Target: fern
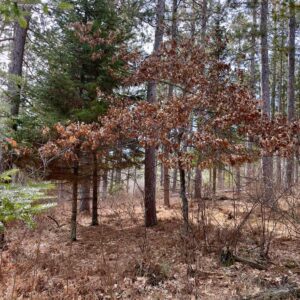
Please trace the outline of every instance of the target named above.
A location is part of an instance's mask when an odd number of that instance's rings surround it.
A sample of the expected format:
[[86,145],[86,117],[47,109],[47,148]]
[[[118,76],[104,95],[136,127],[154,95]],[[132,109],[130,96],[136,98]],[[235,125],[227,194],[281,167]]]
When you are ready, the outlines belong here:
[[42,203],[38,200],[52,199],[45,193],[55,185],[46,183],[41,184],[33,183],[26,186],[16,185],[10,183],[12,176],[18,173],[18,169],[13,169],[0,174],[0,231],[4,232],[4,225],[12,221],[19,220],[24,222],[30,227],[34,227],[34,215],[38,214],[56,205],[55,203]]

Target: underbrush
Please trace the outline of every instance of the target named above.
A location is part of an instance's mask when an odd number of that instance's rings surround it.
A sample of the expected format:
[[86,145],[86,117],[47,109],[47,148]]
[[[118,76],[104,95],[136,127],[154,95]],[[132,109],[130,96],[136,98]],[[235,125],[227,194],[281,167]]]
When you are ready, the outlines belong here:
[[[63,202],[51,211],[36,218],[37,225],[34,230],[27,229],[20,223],[11,224],[7,232],[7,247],[1,252],[0,275],[0,299],[232,299],[237,299],[269,289],[289,287],[299,284],[300,272],[300,243],[296,233],[295,227],[287,226],[285,217],[280,219],[273,211],[262,211],[254,200],[240,201],[232,199],[217,201],[208,199],[205,203],[205,209],[200,216],[198,202],[191,203],[191,225],[187,235],[182,229],[180,201],[174,195],[171,208],[167,210],[159,201],[158,206],[159,225],[146,229],[143,225],[143,213],[141,200],[124,195],[111,197],[99,203],[100,226],[90,226],[90,216],[84,215],[79,216],[78,241],[72,243],[68,240],[70,208],[69,202]],[[266,213],[269,248],[267,259],[261,257],[261,213]],[[221,257],[226,249],[233,255],[230,263],[224,264]],[[261,270],[247,260],[258,264],[267,263]],[[283,203],[279,211],[287,211],[287,206]],[[285,201],[293,203],[291,198]],[[238,258],[246,260],[240,262]]]

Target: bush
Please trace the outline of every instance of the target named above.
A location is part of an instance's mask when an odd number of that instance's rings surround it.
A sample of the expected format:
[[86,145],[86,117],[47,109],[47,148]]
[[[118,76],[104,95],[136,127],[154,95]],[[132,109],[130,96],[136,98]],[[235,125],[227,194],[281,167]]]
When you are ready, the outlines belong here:
[[55,203],[42,203],[38,200],[53,198],[46,195],[46,191],[54,187],[53,185],[48,183],[44,184],[29,184],[24,186],[12,183],[12,176],[16,175],[19,171],[17,169],[13,169],[0,174],[0,233],[3,233],[5,224],[12,221],[19,220],[25,222],[27,226],[34,227],[34,221],[33,216],[45,210],[56,205]]

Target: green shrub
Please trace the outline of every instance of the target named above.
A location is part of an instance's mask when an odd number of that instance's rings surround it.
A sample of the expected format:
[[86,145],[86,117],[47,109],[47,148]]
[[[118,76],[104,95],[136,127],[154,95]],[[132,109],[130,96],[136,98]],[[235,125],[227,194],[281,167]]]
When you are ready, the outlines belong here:
[[41,203],[40,199],[41,200],[53,198],[46,195],[46,192],[54,187],[53,185],[48,183],[36,184],[18,185],[11,182],[12,176],[16,175],[19,171],[17,169],[13,169],[0,174],[0,232],[4,232],[4,225],[12,221],[18,220],[22,221],[32,228],[34,225],[34,215],[44,211],[56,205],[55,203]]

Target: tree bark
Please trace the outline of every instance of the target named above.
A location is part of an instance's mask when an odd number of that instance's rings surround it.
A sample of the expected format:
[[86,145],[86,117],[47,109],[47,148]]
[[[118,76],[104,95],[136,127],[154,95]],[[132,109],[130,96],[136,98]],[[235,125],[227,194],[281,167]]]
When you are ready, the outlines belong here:
[[[153,226],[157,224],[156,205],[156,161],[155,148],[151,147],[146,149],[145,150],[145,173],[144,177],[145,181],[144,197],[145,213],[145,227]],[[154,47],[153,51],[154,53],[158,51],[162,41],[163,40],[164,26],[165,0],[158,0],[156,9],[157,11],[156,21],[157,21],[155,33]],[[156,92],[156,81],[152,81],[148,83],[147,98],[148,103],[154,103],[157,101]]]
[[[284,22],[285,21],[281,20],[280,29],[280,34],[281,38],[280,45],[280,52],[279,50],[280,58],[280,62],[279,75],[278,82],[279,80],[278,93],[278,112],[283,113],[283,92],[282,94],[283,88],[283,83],[284,63],[284,57],[283,59],[284,53],[285,39],[284,34],[285,36],[284,29]],[[278,187],[282,187],[282,158],[278,155],[276,159],[276,182]]]
[[236,189],[238,198],[240,197],[241,191],[241,170],[240,166],[237,166],[236,169]]
[[108,181],[108,170],[105,169],[103,172],[102,179],[102,199],[106,199],[107,195]]
[[256,96],[256,65],[255,61],[257,48],[256,45],[257,24],[257,0],[254,0],[252,4],[252,19],[251,38],[251,47],[250,66],[250,87],[254,97]]
[[160,186],[163,187],[164,173],[164,166],[162,162],[160,165]]
[[188,200],[186,194],[186,189],[185,174],[185,170],[180,166],[179,165],[180,181],[180,193],[182,204],[182,211],[184,223],[184,230],[187,234],[189,227],[189,213]]
[[177,184],[177,173],[178,171],[176,167],[173,171],[172,186],[172,192],[174,193],[176,192]]
[[82,212],[90,212],[90,193],[91,183],[90,176],[84,174],[85,178],[81,179],[79,188],[80,202],[80,206],[79,211]]
[[195,199],[199,201],[201,201],[200,200],[202,196],[202,173],[198,166],[196,169],[195,178],[194,196]]
[[[164,187],[164,204],[166,207],[170,207],[170,184],[169,167],[165,164],[163,169]],[[177,38],[177,15],[178,5],[177,0],[173,0],[172,7],[172,20],[171,37],[174,42]],[[169,85],[168,94],[168,99],[172,99],[173,97],[174,91],[174,87],[171,83],[171,85]],[[164,149],[164,151],[168,151],[168,149]],[[168,157],[168,153],[164,153],[167,155]]]
[[[8,73],[13,76],[17,76],[20,78],[11,78],[8,85],[8,95],[11,105],[11,116],[16,118],[19,114],[20,105],[21,101],[21,88],[22,86],[20,80],[22,76],[22,72],[24,59],[25,46],[26,42],[28,28],[30,20],[30,16],[25,16],[27,23],[25,28],[21,27],[17,20],[14,25],[14,36],[12,48],[11,62],[9,68]],[[17,125],[14,121],[13,128],[15,130],[17,130]],[[29,10],[24,9],[24,13],[29,13]]]
[[[260,26],[261,38],[261,88],[263,104],[263,112],[270,118],[271,114],[270,99],[269,74],[269,64],[268,41],[268,10],[269,12],[268,4],[268,0],[261,0],[261,22]],[[263,180],[264,190],[264,199],[267,203],[272,200],[272,195],[273,189],[272,185],[273,181],[273,160],[272,156],[268,155],[264,155],[262,159]]]
[[[295,115],[295,31],[296,27],[295,8],[295,0],[289,0],[289,36],[288,59],[288,105],[287,109],[288,113],[288,118],[289,122],[293,122]],[[286,175],[287,187],[290,188],[293,183],[293,176],[294,156],[293,152],[291,156],[287,160],[286,171]]]
[[77,160],[75,163],[74,161],[73,171],[74,179],[73,177],[72,196],[72,206],[71,225],[71,239],[72,241],[76,241],[77,237],[77,209],[78,189],[78,180],[79,166]]
[[165,165],[164,168],[164,205],[169,208],[170,206],[170,182],[169,169],[167,165]]
[[95,152],[93,155],[93,186],[92,205],[92,226],[95,226],[99,225],[98,218],[98,171],[97,156]]
[[110,180],[109,191],[112,191],[114,186],[115,174],[115,169],[112,169],[111,172]]
[[213,195],[216,195],[217,189],[217,171],[216,167],[213,167],[212,174],[213,176],[212,181],[212,185]]
[[[201,41],[204,48],[206,38],[207,24],[207,0],[203,0],[202,5],[201,25]],[[198,165],[195,169],[195,180],[194,193],[195,199],[201,199],[202,181],[202,172]],[[198,164],[200,163],[200,160],[198,160]]]
[[153,226],[157,224],[156,203],[156,176],[155,172],[156,166],[155,167],[156,162],[155,155],[155,148],[147,148],[145,151],[145,193],[144,197],[145,213],[145,226],[148,227]]
[[276,110],[276,97],[277,77],[277,57],[278,39],[277,20],[277,5],[276,0],[273,6],[274,25],[273,43],[272,41],[273,46],[272,65],[272,78],[271,97],[271,114],[272,118],[274,118]]

